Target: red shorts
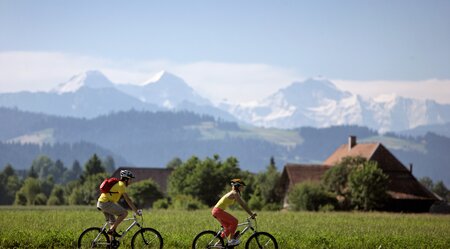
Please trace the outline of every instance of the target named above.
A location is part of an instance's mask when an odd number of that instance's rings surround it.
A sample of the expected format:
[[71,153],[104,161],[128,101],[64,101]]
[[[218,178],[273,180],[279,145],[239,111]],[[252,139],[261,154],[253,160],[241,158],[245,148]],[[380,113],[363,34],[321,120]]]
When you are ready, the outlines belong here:
[[215,206],[212,210],[212,214],[221,224],[224,228],[224,233],[223,231],[222,237],[227,237],[231,234],[232,236],[236,232],[238,221],[235,217],[221,209],[216,207]]

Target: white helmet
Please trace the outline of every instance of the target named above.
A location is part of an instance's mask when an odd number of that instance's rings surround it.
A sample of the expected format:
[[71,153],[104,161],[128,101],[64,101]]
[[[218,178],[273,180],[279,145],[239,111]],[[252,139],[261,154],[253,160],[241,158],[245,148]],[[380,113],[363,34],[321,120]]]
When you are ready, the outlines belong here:
[[123,178],[135,178],[134,174],[131,171],[127,170],[121,170],[120,173],[120,177]]

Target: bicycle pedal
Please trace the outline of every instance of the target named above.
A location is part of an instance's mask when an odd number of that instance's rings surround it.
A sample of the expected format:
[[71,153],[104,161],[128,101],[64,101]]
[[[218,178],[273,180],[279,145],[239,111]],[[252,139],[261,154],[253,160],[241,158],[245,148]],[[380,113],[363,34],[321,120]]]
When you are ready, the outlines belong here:
[[233,237],[235,239],[237,239],[240,235],[240,231],[238,231],[240,230],[236,231]]

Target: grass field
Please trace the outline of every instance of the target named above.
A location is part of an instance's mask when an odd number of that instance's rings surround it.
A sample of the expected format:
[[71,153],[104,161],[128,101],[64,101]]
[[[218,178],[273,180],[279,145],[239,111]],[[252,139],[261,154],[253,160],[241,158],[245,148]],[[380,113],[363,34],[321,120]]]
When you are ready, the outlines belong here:
[[[274,235],[278,241],[280,248],[385,248],[450,248],[450,215],[409,214],[376,213],[304,212],[259,212],[258,217],[258,230],[268,232]],[[103,224],[103,215],[93,207],[0,207],[0,248],[74,248],[79,235],[86,227],[97,226]],[[164,248],[190,248],[192,240],[197,233],[206,229],[216,229],[220,226],[211,216],[209,210],[194,211],[154,210],[144,210],[144,224],[160,231],[164,240]],[[121,248],[129,248],[129,243],[133,233],[131,232]],[[244,212],[232,212],[242,219],[246,217]],[[248,236],[243,236],[244,241]],[[239,248],[244,248],[242,243]]]

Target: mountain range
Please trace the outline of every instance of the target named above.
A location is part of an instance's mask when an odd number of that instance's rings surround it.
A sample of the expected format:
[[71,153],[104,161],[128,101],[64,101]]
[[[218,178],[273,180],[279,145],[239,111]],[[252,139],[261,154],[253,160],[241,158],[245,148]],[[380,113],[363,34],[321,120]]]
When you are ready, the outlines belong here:
[[407,134],[417,134],[407,131],[420,127],[423,131],[437,130],[438,134],[450,136],[450,132],[447,127],[450,122],[450,104],[441,104],[431,100],[420,100],[391,95],[387,95],[376,98],[366,98],[337,88],[331,81],[324,79],[310,79],[300,82],[295,82],[264,99],[251,103],[243,103],[232,105],[223,103],[216,106],[209,100],[201,96],[182,79],[176,75],[163,71],[157,74],[145,83],[141,85],[113,83],[99,71],[88,71],[73,77],[59,85],[49,92],[32,92],[0,93],[0,106],[7,107],[15,107],[23,110],[62,116],[91,118],[115,112],[131,110],[146,111],[189,111],[200,114],[205,114],[228,121],[234,121],[256,126],[289,129],[308,126],[321,128],[339,125],[356,125],[363,126],[382,132],[397,132]]
[[309,79],[302,82],[295,82],[261,101],[248,105],[237,105],[228,110],[239,119],[257,126],[284,128],[289,128],[309,126],[322,128],[337,125],[354,125],[365,126],[380,132],[397,132],[412,129],[419,126],[430,125],[443,125],[450,122],[450,105],[443,105],[431,100],[418,100],[392,95],[386,95],[371,99],[337,89],[333,83],[325,79]]
[[224,160],[231,156],[237,158],[242,169],[257,172],[264,170],[273,156],[280,171],[286,163],[297,163],[320,164],[341,145],[346,143],[350,134],[358,137],[358,143],[381,142],[405,165],[413,164],[415,177],[431,177],[434,181],[443,180],[447,186],[450,185],[449,155],[450,138],[430,133],[418,137],[400,136],[393,134],[382,135],[366,127],[352,126],[335,126],[327,128],[317,128],[307,127],[292,129],[261,128],[218,120],[210,116],[181,111],[177,112],[122,111],[89,119],[83,118],[63,117],[22,111],[15,109],[0,107],[0,171],[8,162],[18,169],[28,169],[35,158],[42,154],[48,155],[54,160],[61,159],[68,168],[76,159],[83,165],[95,152],[101,158],[112,157],[118,166],[153,167],[163,167],[175,157],[185,160],[193,156],[200,158],[211,157],[217,154]]

